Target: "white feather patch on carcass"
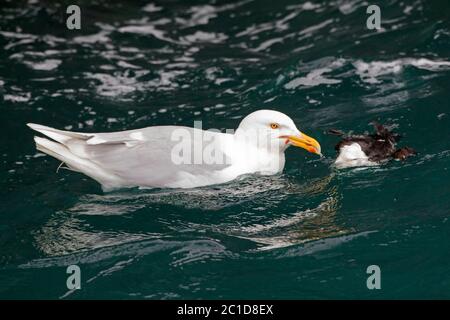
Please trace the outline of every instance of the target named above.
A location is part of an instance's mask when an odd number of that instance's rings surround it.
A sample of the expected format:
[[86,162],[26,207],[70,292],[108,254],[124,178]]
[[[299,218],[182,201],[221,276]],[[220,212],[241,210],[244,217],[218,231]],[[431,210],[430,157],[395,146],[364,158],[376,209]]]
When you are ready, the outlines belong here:
[[362,151],[361,146],[357,143],[353,143],[350,145],[346,145],[340,148],[338,157],[335,162],[335,166],[338,168],[344,168],[360,166],[371,166],[379,164],[369,160],[368,156]]

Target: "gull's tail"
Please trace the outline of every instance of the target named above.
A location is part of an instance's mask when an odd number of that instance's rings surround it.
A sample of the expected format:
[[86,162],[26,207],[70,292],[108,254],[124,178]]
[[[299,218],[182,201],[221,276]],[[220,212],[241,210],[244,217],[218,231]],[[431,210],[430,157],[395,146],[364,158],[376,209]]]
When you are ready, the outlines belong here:
[[54,141],[36,136],[34,138],[36,145],[37,150],[38,150],[52,156],[61,161],[67,164],[72,170],[84,172],[76,168],[80,166],[81,162],[82,162],[80,158],[72,153],[67,146],[68,142],[72,139],[79,139],[86,140],[89,136],[79,133],[59,130],[49,127],[37,124],[29,123],[28,122],[27,126],[34,130],[39,132],[54,140]]
[[80,153],[73,149],[78,145],[84,145],[88,139],[92,137],[92,135],[82,133],[58,130],[53,128],[37,124],[30,123],[26,124],[32,129],[41,133],[54,140],[54,141],[44,138],[36,136],[34,138],[37,150],[47,154],[61,161],[66,164],[68,168],[74,171],[80,172],[92,178],[102,184],[105,189],[114,188],[112,187],[110,181],[115,178],[103,168],[94,162],[87,158],[83,157]]

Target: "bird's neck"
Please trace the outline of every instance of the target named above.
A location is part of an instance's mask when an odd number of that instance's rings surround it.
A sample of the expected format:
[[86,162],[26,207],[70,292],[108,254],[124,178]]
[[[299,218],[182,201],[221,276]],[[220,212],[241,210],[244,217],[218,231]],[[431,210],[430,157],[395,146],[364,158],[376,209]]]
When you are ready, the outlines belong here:
[[234,150],[232,150],[232,154],[233,164],[239,167],[243,174],[246,173],[258,173],[270,175],[282,172],[285,162],[284,150],[274,147],[267,146],[267,147],[259,145],[251,139],[244,138],[242,135],[236,134],[234,136]]

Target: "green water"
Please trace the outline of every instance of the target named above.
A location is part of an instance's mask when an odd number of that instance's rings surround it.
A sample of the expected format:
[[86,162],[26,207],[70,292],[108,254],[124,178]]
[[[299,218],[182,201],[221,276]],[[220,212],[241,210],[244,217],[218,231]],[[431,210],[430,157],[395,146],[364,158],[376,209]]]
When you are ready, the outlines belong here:
[[[92,299],[97,298],[137,299],[286,298],[292,299],[319,298],[450,298],[450,104],[450,36],[449,1],[388,1],[381,3],[382,31],[366,29],[366,2],[356,0],[314,1],[303,3],[294,0],[221,2],[219,1],[130,1],[122,3],[114,1],[78,2],[82,10],[82,30],[65,29],[65,5],[20,1],[2,2],[0,12],[0,134],[0,298]],[[260,108],[272,108],[288,114],[301,129],[320,141],[325,157],[321,159],[298,149],[288,149],[284,174],[270,177],[250,177],[224,185],[188,190],[127,190],[104,194],[96,182],[67,170],[55,172],[60,162],[36,152],[27,121],[84,132],[111,131],[170,124],[193,126],[193,120],[202,120],[204,128],[234,129],[245,115]],[[414,147],[420,154],[404,163],[394,162],[378,167],[338,170],[333,169],[335,137],[325,134],[330,127],[355,132],[369,131],[372,119],[391,125],[404,136],[401,144]],[[377,264],[381,269],[381,290],[366,289],[366,267]],[[66,268],[74,263],[81,268],[81,290],[68,291]]]

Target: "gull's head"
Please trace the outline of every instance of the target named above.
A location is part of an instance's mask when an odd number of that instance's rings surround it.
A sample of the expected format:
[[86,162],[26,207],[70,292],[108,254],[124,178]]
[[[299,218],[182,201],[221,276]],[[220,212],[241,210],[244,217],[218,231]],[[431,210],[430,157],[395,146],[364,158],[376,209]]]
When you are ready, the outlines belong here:
[[312,153],[321,155],[321,149],[320,145],[315,139],[310,137],[298,129],[292,119],[283,113],[272,110],[258,110],[258,111],[251,113],[242,120],[236,132],[237,136],[244,136],[248,139],[255,139],[252,143],[256,143],[258,147],[269,148],[273,151],[285,152],[283,151],[291,145],[302,148]]

